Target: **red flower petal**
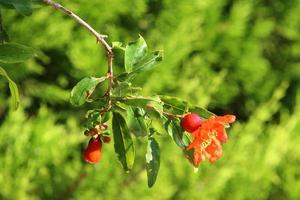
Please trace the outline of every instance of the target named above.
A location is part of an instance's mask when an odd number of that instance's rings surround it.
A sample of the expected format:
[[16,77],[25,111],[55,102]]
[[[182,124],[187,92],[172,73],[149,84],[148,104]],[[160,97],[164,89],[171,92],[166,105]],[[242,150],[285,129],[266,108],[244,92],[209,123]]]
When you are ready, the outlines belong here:
[[198,150],[194,150],[194,157],[193,161],[195,166],[199,166],[202,160],[202,156],[201,151]]
[[193,162],[196,167],[201,163],[202,159],[208,158],[210,162],[214,162],[219,159],[222,155],[222,151],[221,142],[226,143],[228,138],[224,125],[235,122],[236,117],[233,115],[225,115],[223,116],[213,116],[202,122],[201,126],[196,131],[192,132],[194,139],[190,145],[185,149],[189,150],[194,149],[193,156]]
[[201,143],[201,138],[200,137],[196,137],[192,143],[185,149],[187,150],[191,150],[191,149],[196,147],[197,146]]
[[218,155],[214,156],[211,156],[209,159],[210,162],[213,163],[217,160],[220,159],[221,155],[222,157],[222,150],[221,148],[218,152]]
[[217,132],[216,137],[220,142],[226,143],[228,139],[228,137],[225,129],[223,125],[219,124],[215,124],[214,126],[214,130]]
[[234,115],[226,115],[222,116],[216,117],[217,120],[216,121],[227,124],[235,122],[236,118]]
[[225,123],[231,123],[235,122],[236,118],[236,116],[234,115],[226,115],[224,116],[225,120]]
[[221,149],[221,148],[220,144],[218,144],[214,141],[212,141],[205,149],[205,151],[211,155],[211,156],[215,156],[215,153]]

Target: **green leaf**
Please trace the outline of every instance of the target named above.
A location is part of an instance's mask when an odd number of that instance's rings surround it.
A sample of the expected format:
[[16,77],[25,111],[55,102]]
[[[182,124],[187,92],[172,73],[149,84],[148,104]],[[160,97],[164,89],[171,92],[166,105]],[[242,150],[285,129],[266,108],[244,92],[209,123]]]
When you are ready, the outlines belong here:
[[116,100],[121,102],[127,105],[128,105],[136,107],[140,107],[144,108],[148,106],[150,102],[156,102],[160,104],[162,103],[159,98],[160,97],[153,97],[135,96],[127,96],[125,97],[114,97],[115,99]]
[[155,184],[160,166],[160,152],[159,145],[156,140],[152,137],[149,137],[148,142],[146,158],[146,166],[148,181],[148,187],[152,187]]
[[122,73],[116,76],[116,80],[121,82],[126,81],[128,81],[130,77],[129,74],[130,73],[125,72],[123,73]]
[[12,0],[13,3],[12,4],[16,9],[18,12],[24,15],[28,15],[27,16],[32,14],[32,7],[31,0]]
[[99,110],[93,109],[95,110],[89,110],[86,115],[86,121],[84,125],[86,129],[90,129],[96,127],[100,123],[102,119],[101,112]]
[[125,51],[125,48],[123,47],[121,42],[112,42],[112,47],[113,49],[117,49]]
[[128,82],[124,81],[125,82],[116,82],[112,92],[113,94],[113,96],[119,96],[119,97],[121,96],[132,95],[138,92],[139,91],[141,91],[141,88],[137,87],[132,87],[132,84]]
[[160,99],[164,102],[164,108],[168,109],[166,110],[171,110],[173,112],[177,114],[183,114],[187,112],[188,112],[188,102],[183,100],[176,97],[172,97],[163,95],[159,95]]
[[201,116],[201,117],[206,119],[212,116],[215,116],[215,114],[211,112],[204,108],[192,105],[189,104],[189,112],[194,113],[196,113]]
[[129,172],[132,168],[134,163],[135,151],[134,145],[130,132],[128,128],[125,120],[121,114],[116,112],[113,112],[113,117],[112,122],[113,130],[114,146],[115,152],[125,171],[125,172]]
[[137,137],[143,137],[147,135],[148,135],[148,127],[146,123],[149,119],[146,114],[145,110],[139,107],[129,107],[127,110],[127,118],[130,125],[130,128],[133,134]]
[[102,124],[108,121],[111,117],[111,112],[105,112],[103,116],[102,117],[101,122]]
[[136,119],[137,120],[142,132],[145,134],[148,132],[148,128],[145,121],[146,119],[146,113],[144,109],[137,107],[138,108],[133,108],[134,116]]
[[2,17],[1,8],[0,11],[0,44],[4,44],[3,43],[8,41],[9,39],[9,37],[4,28],[2,22]]
[[215,116],[215,114],[209,111],[204,108],[199,107],[191,104],[186,101],[183,100],[175,97],[160,95],[160,98],[164,104],[164,108],[168,110],[170,110],[174,113],[179,114],[183,114],[189,112],[196,113],[200,115],[201,117],[206,119],[212,116]]
[[35,51],[31,48],[26,46],[14,43],[8,43],[0,45],[0,62],[5,63],[17,63],[25,61],[35,55]]
[[200,166],[196,166],[194,163],[194,155],[193,157],[194,153],[194,149],[191,149],[187,151],[188,150],[184,149],[182,150],[185,156],[194,167],[198,168]]
[[140,60],[142,58],[146,55],[148,48],[146,43],[143,37],[141,35],[138,40],[135,41],[128,44],[125,49],[125,68],[126,72],[131,72],[135,70],[135,67],[134,67]]
[[[121,81],[128,80],[132,79],[133,78],[139,73],[147,71],[152,69],[159,64],[162,60],[162,51],[160,51],[148,52],[148,48],[146,43],[144,39],[140,36],[138,40],[135,41],[128,44],[125,49],[125,70],[127,71],[116,78]],[[117,47],[121,44],[115,44]]]
[[127,96],[125,97],[115,97],[115,101],[116,100],[127,105],[135,107],[140,107],[150,111],[154,110],[156,112],[160,115],[162,115],[163,111],[163,103],[158,96],[152,97],[134,96]]
[[158,65],[162,60],[163,59],[163,55],[162,51],[155,51],[148,54],[140,60],[134,66],[134,67],[133,71],[120,74],[117,78],[117,80],[122,81],[129,80],[133,79],[136,75],[142,72],[148,71],[152,69]]
[[1,66],[0,68],[0,75],[4,76],[7,80],[9,82],[9,86],[12,97],[13,104],[13,108],[16,110],[18,107],[20,102],[19,91],[18,93],[18,88],[15,82],[12,80],[11,79],[6,72]]
[[148,71],[152,69],[156,66],[162,61],[163,57],[163,52],[161,51],[155,51],[150,53],[149,53],[144,57],[137,62],[134,66],[134,70],[130,73],[133,74],[139,73],[141,72]]
[[11,3],[11,2],[8,1],[10,0],[0,0],[0,8],[9,9],[16,9],[14,7]]
[[31,0],[0,0],[0,4],[7,6],[7,5],[11,5],[20,13],[24,15],[30,15],[32,12],[32,5]]
[[9,37],[5,30],[3,28],[2,29],[0,24],[0,26],[0,45],[9,40]]
[[20,100],[18,88],[15,82],[11,80],[9,80],[9,86],[12,97],[12,101],[13,109],[16,110],[18,109],[20,102]]
[[85,77],[85,78],[78,82],[74,87],[71,92],[70,103],[75,106],[80,106],[84,104],[87,100],[88,98],[93,92],[96,86],[100,83],[107,79],[107,77],[96,78],[94,77]]
[[184,132],[181,127],[180,124],[179,120],[173,119],[175,120],[169,120],[165,117],[163,117],[164,125],[164,127],[165,129],[172,138],[174,141],[180,148],[185,149],[186,147],[186,143],[184,134],[185,136]]

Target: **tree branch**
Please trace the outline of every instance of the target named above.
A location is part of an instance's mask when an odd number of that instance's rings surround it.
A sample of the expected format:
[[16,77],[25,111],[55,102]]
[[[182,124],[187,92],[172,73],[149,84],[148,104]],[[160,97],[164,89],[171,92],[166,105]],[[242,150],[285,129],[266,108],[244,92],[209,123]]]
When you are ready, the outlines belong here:
[[113,82],[114,77],[113,74],[113,54],[112,47],[106,42],[105,38],[108,36],[100,34],[92,27],[86,22],[77,15],[70,10],[66,8],[60,4],[55,2],[51,0],[43,0],[44,3],[50,6],[51,6],[57,10],[62,12],[70,17],[80,24],[83,27],[96,37],[97,41],[97,43],[101,43],[104,47],[106,51],[108,63],[108,68],[107,75],[109,82],[107,90],[106,95],[108,98],[108,105],[106,109],[105,107],[105,111],[108,111],[111,107],[111,99],[110,99]]
[[97,42],[103,43],[101,44],[105,47],[106,51],[111,53],[112,51],[112,49],[110,45],[105,41],[106,35],[102,35],[98,33],[98,32],[82,19],[77,15],[75,14],[70,10],[66,8],[60,4],[55,2],[51,0],[43,0],[43,2],[47,4],[69,16],[79,23],[82,26],[86,29],[97,38]]

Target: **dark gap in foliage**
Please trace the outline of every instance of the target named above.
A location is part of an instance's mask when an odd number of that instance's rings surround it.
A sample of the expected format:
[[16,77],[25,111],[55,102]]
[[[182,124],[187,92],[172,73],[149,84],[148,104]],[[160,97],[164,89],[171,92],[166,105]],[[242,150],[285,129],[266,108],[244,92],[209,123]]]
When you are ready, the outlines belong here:
[[158,17],[161,11],[162,11],[164,7],[163,6],[163,1],[161,0],[148,0],[148,9],[147,13],[152,13],[150,14],[157,17],[157,15]]
[[286,92],[289,95],[284,96],[282,100],[282,105],[287,108],[290,113],[294,113],[297,101],[297,90],[300,84],[300,81],[298,80],[292,80]]
[[129,30],[134,33],[139,33],[140,31],[138,25],[138,20],[132,16],[130,15],[122,14],[118,16],[117,24],[120,24],[124,29]]
[[36,77],[37,80],[43,82],[49,83],[53,83],[53,79],[57,78],[58,76],[63,74],[67,79],[69,84],[66,88],[70,89],[76,82],[77,81],[70,73],[70,68],[72,68],[72,64],[68,57],[67,56],[64,51],[62,51],[55,49],[48,49],[42,51],[50,58],[50,62],[46,64],[41,61],[42,60],[37,60],[44,68],[44,73],[41,75]]
[[234,0],[228,0],[225,4],[222,10],[221,14],[222,18],[224,21],[227,20],[230,15],[231,10],[234,4]]

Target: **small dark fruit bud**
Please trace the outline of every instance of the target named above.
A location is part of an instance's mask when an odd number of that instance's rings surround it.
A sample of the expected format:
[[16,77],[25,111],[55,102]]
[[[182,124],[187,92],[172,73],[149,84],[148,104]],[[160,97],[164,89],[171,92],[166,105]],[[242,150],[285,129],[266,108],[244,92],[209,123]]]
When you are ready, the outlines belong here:
[[90,136],[94,136],[98,134],[98,129],[94,128],[93,128],[91,129],[90,130]]
[[99,137],[95,138],[91,138],[86,149],[84,153],[84,160],[89,163],[94,164],[95,164],[101,160],[101,156],[102,142]]
[[107,144],[110,143],[111,139],[109,136],[103,136],[102,138],[103,142]]
[[100,129],[104,131],[105,130],[108,128],[108,125],[105,123],[101,124],[100,125]]
[[90,131],[89,130],[85,130],[84,133],[85,136],[90,136]]
[[85,130],[84,135],[87,136],[96,136],[98,133],[98,129],[96,128],[92,128],[89,130]]
[[192,114],[188,114],[184,116],[181,120],[181,125],[182,129],[190,133],[191,133],[198,129],[200,126],[202,122],[202,121],[201,117],[197,114],[191,113]]

